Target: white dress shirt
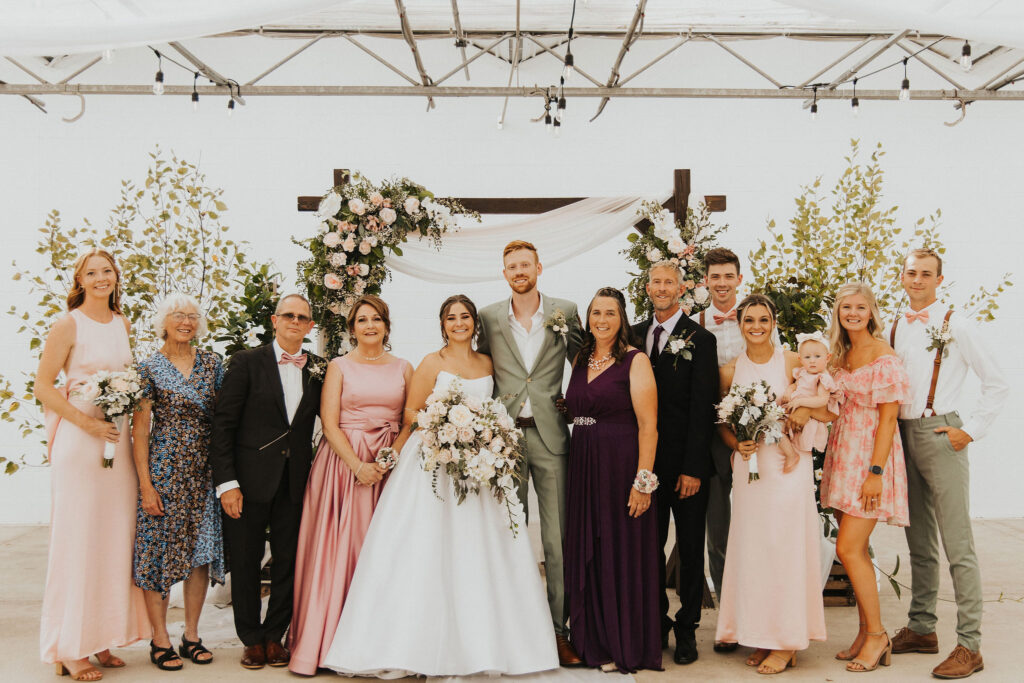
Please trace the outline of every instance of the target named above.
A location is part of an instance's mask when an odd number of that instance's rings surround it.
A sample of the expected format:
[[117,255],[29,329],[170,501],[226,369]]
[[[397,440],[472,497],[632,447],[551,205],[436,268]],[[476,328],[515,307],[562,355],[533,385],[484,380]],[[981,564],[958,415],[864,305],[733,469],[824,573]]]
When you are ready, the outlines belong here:
[[[511,298],[509,302],[508,319],[516,345],[524,362],[527,372],[532,370],[543,344],[545,331],[544,322],[544,312],[543,297],[538,293],[540,298],[538,308],[531,318],[531,326],[528,332],[515,316]],[[519,417],[532,417],[532,408],[528,396],[519,413]]]
[[[736,305],[725,311],[721,311],[713,304],[704,310],[705,320],[704,327],[716,336],[718,360],[719,367],[724,366],[739,356],[745,349],[745,342],[739,327],[738,320],[723,320],[720,324],[715,322],[714,315],[727,315],[731,312],[736,310]],[[776,348],[782,346],[777,327],[773,332],[773,343]],[[690,317],[694,321],[700,323],[700,312]]]
[[[275,339],[272,344],[282,385],[287,417],[290,424],[293,419],[303,395],[302,376],[302,369],[290,363],[282,365],[280,361],[284,351]],[[239,487],[238,480],[231,480],[216,487],[215,493],[218,498],[225,492]]]
[[[933,404],[935,414],[945,414],[956,410],[968,369],[972,369],[981,381],[981,398],[969,416],[963,417],[963,430],[976,441],[982,438],[1005,403],[1009,393],[1009,386],[996,362],[996,357],[985,342],[977,325],[969,316],[957,310],[951,317],[949,322],[952,341],[945,347],[948,352],[941,362]],[[927,349],[931,342],[929,328],[940,329],[949,306],[937,301],[925,308],[929,314],[928,322],[908,322],[904,315],[900,316],[895,339],[895,351],[902,361],[911,383],[912,402],[900,405],[900,419],[913,419],[922,417],[925,410],[934,365],[935,351]],[[888,341],[892,322],[884,335]]]
[[664,322],[659,323],[656,317],[652,319],[652,323],[649,327],[646,336],[645,349],[649,357],[653,351],[654,335],[656,328],[660,325],[664,330],[659,340],[659,353],[664,350],[667,341],[683,313],[682,308],[680,308]]

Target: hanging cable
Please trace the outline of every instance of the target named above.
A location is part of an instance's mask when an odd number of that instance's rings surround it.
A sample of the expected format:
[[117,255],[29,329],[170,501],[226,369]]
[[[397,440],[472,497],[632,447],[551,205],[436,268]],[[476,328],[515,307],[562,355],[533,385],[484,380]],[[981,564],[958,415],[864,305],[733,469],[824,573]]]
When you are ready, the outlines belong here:
[[907,68],[909,57],[905,57],[903,60],[904,74],[898,99],[902,102],[906,102],[910,100],[910,82],[907,73]]
[[164,92],[164,74],[162,70],[162,57],[160,53],[154,50],[155,53],[158,60],[158,69],[155,75],[154,81],[152,89],[154,95],[162,95]]
[[194,76],[193,91],[191,95],[191,99],[193,106],[193,111],[198,113],[199,105],[199,95],[197,91],[197,83],[199,75],[199,72],[194,72]]
[[568,34],[566,53],[564,60],[564,67],[562,75],[562,83],[569,80],[573,76],[574,70],[574,58],[571,51],[571,43],[574,32],[574,22],[576,6],[576,0],[573,0],[570,23]]
[[853,78],[853,95],[851,101],[851,106],[853,114],[856,118],[859,114],[860,108],[859,99],[856,94],[856,90],[858,78]]
[[812,121],[816,120],[818,115],[817,92],[818,89],[816,85],[813,89],[813,100],[812,104],[810,108],[810,117]]

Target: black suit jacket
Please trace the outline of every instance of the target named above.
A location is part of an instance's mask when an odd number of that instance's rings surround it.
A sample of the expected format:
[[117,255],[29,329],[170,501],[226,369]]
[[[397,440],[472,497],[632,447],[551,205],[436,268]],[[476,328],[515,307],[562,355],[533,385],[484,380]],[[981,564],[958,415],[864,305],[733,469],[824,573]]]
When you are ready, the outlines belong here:
[[[663,351],[654,367],[658,398],[658,440],[654,470],[663,485],[672,488],[681,474],[702,479],[708,478],[713,472],[711,452],[711,440],[715,425],[715,405],[719,399],[719,372],[717,360],[717,345],[715,336],[683,314],[670,334],[690,336],[694,346],[691,361]],[[631,326],[641,350],[646,348],[646,336],[653,318]]]
[[215,487],[236,479],[244,497],[254,502],[270,502],[278,488],[284,469],[288,465],[290,495],[293,501],[301,501],[310,469],[313,455],[312,436],[315,420],[319,411],[323,374],[310,372],[314,367],[325,368],[324,360],[310,353],[303,369],[303,395],[292,421],[288,422],[283,390],[273,345],[268,345],[238,352],[231,357],[216,403],[210,452]]

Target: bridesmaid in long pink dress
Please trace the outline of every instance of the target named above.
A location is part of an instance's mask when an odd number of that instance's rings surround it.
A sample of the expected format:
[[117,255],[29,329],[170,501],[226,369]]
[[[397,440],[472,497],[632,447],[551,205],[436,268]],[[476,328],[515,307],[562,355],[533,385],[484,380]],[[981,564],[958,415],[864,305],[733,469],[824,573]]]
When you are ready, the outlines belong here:
[[[128,321],[120,312],[120,273],[111,254],[99,249],[84,253],[76,262],[73,287],[68,297],[69,314],[56,321],[47,337],[36,377],[35,394],[45,407],[51,468],[52,502],[49,555],[40,631],[40,651],[43,662],[56,663],[58,673],[69,672],[75,680],[96,681],[103,676],[87,659],[94,654],[103,668],[124,667],[124,662],[109,652],[109,648],[125,646],[151,634],[141,590],[133,584],[132,565],[138,485],[128,434],[119,432],[92,403],[73,396],[77,386],[98,370],[119,371],[132,363]],[[105,440],[118,443],[112,468],[101,467]],[[65,376],[65,387],[57,388],[55,383],[61,370]]]
[[387,352],[390,323],[388,306],[379,298],[367,295],[356,302],[347,324],[356,348],[329,364],[321,400],[321,417],[324,432],[307,482],[297,554],[293,617],[290,630],[291,659],[288,667],[293,673],[314,675],[332,643],[362,544],[387,473],[373,461],[381,449],[392,444],[400,430],[407,385],[413,372],[410,363]]
[[[796,661],[795,651],[807,649],[810,640],[826,640],[819,555],[820,531],[813,491],[814,484],[812,459],[804,455],[792,471],[783,472],[784,456],[777,445],[747,441],[738,443],[733,431],[723,426],[720,430],[724,442],[733,449],[733,501],[716,642],[737,643],[757,649],[746,662],[763,674],[779,673]],[[775,307],[769,298],[754,293],[742,301],[737,308],[740,329],[746,342],[746,352],[721,369],[723,395],[733,385],[745,385],[764,379],[778,397],[784,393],[793,369],[799,366],[798,354],[774,347]],[[756,456],[760,479],[748,483],[748,459]]]

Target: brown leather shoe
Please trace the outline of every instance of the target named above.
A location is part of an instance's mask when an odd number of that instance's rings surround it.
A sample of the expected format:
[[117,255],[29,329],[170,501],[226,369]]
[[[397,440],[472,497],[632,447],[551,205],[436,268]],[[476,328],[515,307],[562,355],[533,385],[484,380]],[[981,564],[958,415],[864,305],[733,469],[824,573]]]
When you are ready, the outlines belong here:
[[274,641],[267,641],[266,646],[266,663],[272,667],[283,667],[287,666],[290,660],[290,651],[278,642]]
[[569,641],[564,635],[556,634],[556,647],[559,660],[560,666],[565,667],[578,667],[583,665],[583,662]]
[[922,653],[935,654],[939,653],[937,636],[934,632],[929,634],[919,634],[907,627],[903,627],[891,638],[892,648],[892,654],[915,653]]
[[260,669],[264,667],[266,663],[266,655],[264,645],[258,643],[257,645],[245,646],[241,660],[241,665],[247,669]]
[[957,645],[947,658],[932,671],[933,676],[940,679],[958,679],[967,677],[984,668],[983,662],[980,651],[972,651],[961,645]]

